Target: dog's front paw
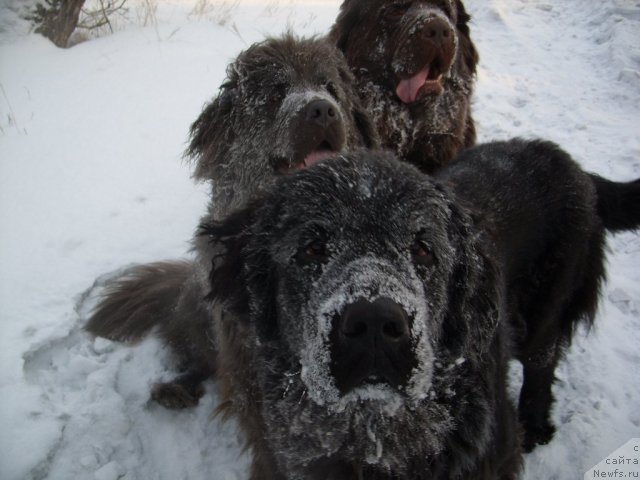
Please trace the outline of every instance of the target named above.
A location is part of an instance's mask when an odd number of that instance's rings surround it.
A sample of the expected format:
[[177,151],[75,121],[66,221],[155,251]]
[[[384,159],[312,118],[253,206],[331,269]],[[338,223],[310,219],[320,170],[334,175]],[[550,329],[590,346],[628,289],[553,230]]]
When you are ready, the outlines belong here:
[[552,439],[556,430],[549,420],[536,425],[528,424],[524,425],[525,432],[523,444],[523,450],[527,453],[531,452],[537,445],[547,445]]

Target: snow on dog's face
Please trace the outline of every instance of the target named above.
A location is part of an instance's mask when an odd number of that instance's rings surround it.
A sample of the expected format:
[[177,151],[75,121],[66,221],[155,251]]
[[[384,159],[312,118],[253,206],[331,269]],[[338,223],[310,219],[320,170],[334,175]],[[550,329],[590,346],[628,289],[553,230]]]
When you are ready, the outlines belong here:
[[468,111],[478,56],[470,37],[468,24],[469,16],[460,0],[346,0],[331,32],[331,37],[344,54],[359,82],[360,93],[372,114],[384,144],[426,172],[431,172],[451,159],[460,146],[474,143],[475,131]]
[[[299,377],[310,400],[335,412],[343,411],[349,403],[367,401],[396,406],[406,400],[415,405],[426,399],[434,386],[435,364],[448,361],[438,357],[444,350],[456,360],[465,355],[470,341],[481,350],[482,339],[466,337],[471,332],[482,331],[494,318],[468,319],[468,313],[443,321],[463,307],[468,293],[473,291],[483,261],[468,219],[452,201],[444,189],[409,166],[380,153],[364,152],[325,160],[313,168],[279,181],[269,195],[219,226],[209,226],[206,231],[227,246],[226,260],[212,272],[213,295],[226,301],[230,310],[248,318],[255,335],[255,350],[271,368],[281,361],[283,388]],[[451,305],[454,296],[459,304]]]
[[327,156],[357,146],[373,146],[376,142],[373,129],[354,89],[353,79],[341,53],[323,39],[298,39],[286,34],[283,38],[273,38],[254,45],[245,51],[228,67],[226,80],[216,98],[208,104],[191,128],[191,143],[187,154],[196,160],[195,176],[200,179],[213,180],[215,212],[221,216],[242,205],[264,186],[270,184],[276,175],[307,167]]

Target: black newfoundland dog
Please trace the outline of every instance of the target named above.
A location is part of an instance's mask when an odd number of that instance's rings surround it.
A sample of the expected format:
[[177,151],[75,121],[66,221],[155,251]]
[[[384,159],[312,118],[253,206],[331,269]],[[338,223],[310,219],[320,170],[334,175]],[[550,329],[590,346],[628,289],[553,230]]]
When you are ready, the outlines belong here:
[[584,173],[568,154],[552,143],[541,141],[514,140],[483,145],[467,150],[436,177],[451,187],[458,200],[478,211],[482,227],[494,233],[493,240],[505,279],[508,316],[515,345],[515,354],[524,366],[524,382],[520,393],[519,414],[525,430],[524,449],[529,451],[537,444],[545,444],[551,440],[555,430],[549,418],[553,398],[551,389],[557,364],[570,344],[573,333],[580,323],[591,325],[596,313],[601,285],[605,277],[605,231],[633,230],[640,226],[640,180],[628,183],[611,182],[596,175]]
[[461,479],[488,480],[517,478],[521,463],[519,427],[514,409],[506,394],[506,367],[510,352],[503,317],[506,299],[498,261],[490,238],[476,227],[469,213],[446,188],[388,154],[362,151],[321,162],[311,168],[280,179],[269,193],[221,222],[203,226],[202,233],[216,252],[222,243],[226,254],[215,259],[211,277],[211,297],[222,304],[226,313],[217,319],[218,371],[224,411],[237,416],[253,451],[252,480],[291,479]]
[[[195,177],[212,183],[212,197],[207,218],[222,219],[234,210],[241,207],[281,175],[310,165],[329,155],[357,147],[369,147],[377,145],[377,136],[366,112],[360,104],[351,73],[341,53],[330,43],[321,39],[298,39],[290,34],[255,44],[240,54],[227,70],[227,77],[218,94],[205,108],[191,128],[191,141],[187,154],[195,163]],[[196,404],[204,392],[201,383],[214,373],[216,362],[215,344],[211,340],[211,308],[204,299],[208,290],[209,254],[195,241],[196,260],[160,262],[133,267],[106,289],[86,327],[90,333],[117,341],[136,342],[156,327],[158,333],[177,355],[183,373],[172,382],[155,384],[151,397],[168,408],[182,408]]]
[[329,37],[344,53],[357,80],[359,93],[373,119],[384,146],[396,152],[400,158],[414,164],[424,172],[431,173],[452,160],[461,150],[474,144],[476,135],[470,108],[478,55],[470,36],[469,17],[461,0],[345,0]]

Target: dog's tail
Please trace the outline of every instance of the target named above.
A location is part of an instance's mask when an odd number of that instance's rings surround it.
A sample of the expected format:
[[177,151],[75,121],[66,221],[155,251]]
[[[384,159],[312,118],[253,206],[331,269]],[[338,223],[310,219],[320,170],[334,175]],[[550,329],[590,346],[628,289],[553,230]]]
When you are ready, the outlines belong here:
[[147,264],[133,267],[107,287],[85,327],[91,334],[117,341],[131,343],[141,340],[154,326],[170,321],[175,312],[181,296],[181,292],[193,272],[193,263],[188,261],[172,261]]
[[594,174],[589,174],[595,186],[597,194],[597,211],[606,229],[613,232],[629,230],[633,230],[640,227],[640,179],[624,183],[611,181]]

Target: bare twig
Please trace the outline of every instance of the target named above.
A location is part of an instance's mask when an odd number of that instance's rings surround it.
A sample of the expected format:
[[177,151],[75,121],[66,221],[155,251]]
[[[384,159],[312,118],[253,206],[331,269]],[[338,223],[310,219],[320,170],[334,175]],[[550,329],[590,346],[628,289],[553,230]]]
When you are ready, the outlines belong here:
[[106,25],[113,34],[114,29],[110,19],[115,15],[123,16],[128,10],[125,6],[127,0],[99,0],[100,7],[94,10],[83,9],[82,12],[84,16],[83,20],[78,25],[78,27],[86,30],[93,30],[98,29]]
[[157,0],[143,0],[141,9],[138,10],[139,21],[141,21],[143,26],[152,25],[157,28],[157,11],[158,7]]
[[18,131],[20,131],[16,117],[3,85],[0,82],[0,89],[7,104],[9,111],[8,117],[9,123],[14,125]]

